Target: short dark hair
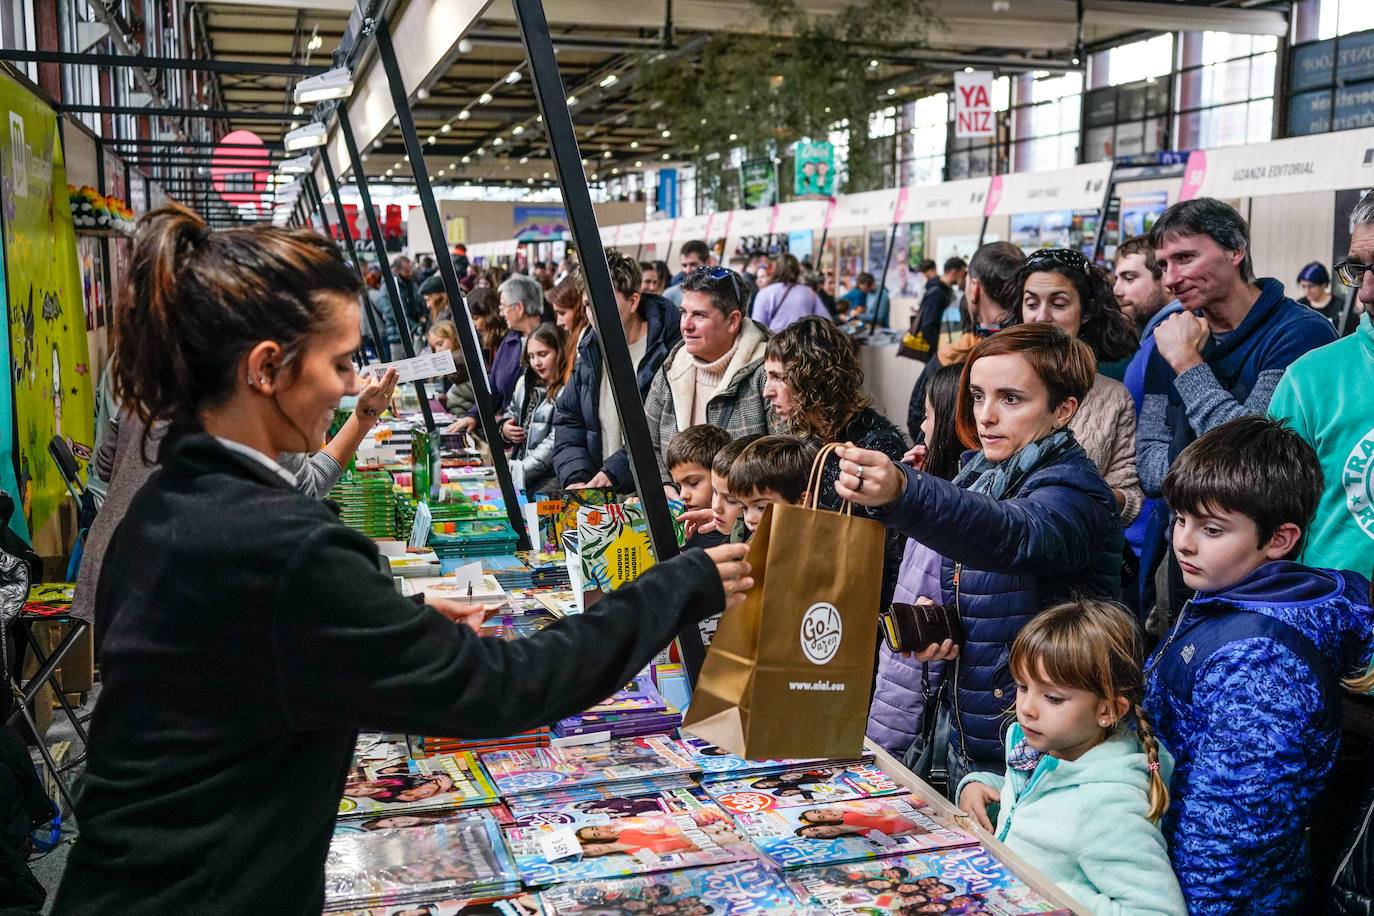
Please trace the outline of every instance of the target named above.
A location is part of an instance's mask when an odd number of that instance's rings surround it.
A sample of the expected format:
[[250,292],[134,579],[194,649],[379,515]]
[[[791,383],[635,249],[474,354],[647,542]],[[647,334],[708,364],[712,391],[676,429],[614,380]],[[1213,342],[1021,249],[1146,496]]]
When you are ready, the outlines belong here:
[[629,296],[640,292],[642,276],[639,262],[615,250],[607,250],[606,255],[614,290],[624,295]]
[[712,472],[728,479],[730,469],[734,462],[747,446],[763,436],[759,434],[750,434],[733,440],[718,451],[712,461],[711,468]]
[[954,271],[963,270],[967,268],[967,264],[961,257],[954,256],[947,259],[944,263],[942,273],[948,273]]
[[674,435],[669,442],[664,457],[666,467],[670,470],[681,465],[697,464],[709,471],[717,453],[731,442],[730,434],[720,427],[710,424],[699,424],[687,428]]
[[918,272],[923,272],[936,269],[936,262],[932,259],[927,258],[920,261],[918,267]]
[[1116,251],[1116,261],[1118,265],[1123,257],[1139,254],[1143,256],[1145,265],[1155,281],[1158,282],[1162,280],[1163,270],[1155,257],[1154,250],[1149,238],[1144,235],[1137,235],[1127,239],[1120,244]]
[[704,263],[709,260],[711,252],[705,241],[693,239],[686,242],[681,246],[679,254],[681,256],[693,254],[700,258]]
[[1243,280],[1248,283],[1255,281],[1248,223],[1235,208],[1220,200],[1203,197],[1177,203],[1171,206],[1160,216],[1149,233],[1149,244],[1156,250],[1170,237],[1205,235],[1225,251],[1243,250],[1245,254],[1238,268]]
[[1115,297],[1111,278],[1104,269],[1090,262],[1076,249],[1046,248],[1035,251],[1024,260],[1018,269],[1016,295],[1011,311],[1011,322],[1017,324],[1024,322],[1022,302],[1029,277],[1037,273],[1054,273],[1069,279],[1079,297],[1081,320],[1078,338],[1089,345],[1100,363],[1112,363],[1126,358],[1138,350],[1140,342]]
[[[1283,421],[1252,414],[1223,424],[1200,436],[1180,453],[1163,480],[1162,493],[1171,511],[1200,514],[1216,510],[1238,512],[1253,520],[1259,529],[1259,544],[1264,546],[1282,524],[1293,523],[1306,532],[1318,508],[1324,487],[1321,463],[1313,447]],[[1302,539],[1294,546],[1293,555],[1301,549]]]
[[698,292],[706,294],[714,307],[727,317],[734,311],[746,312],[746,303],[741,297],[747,297],[750,286],[746,280],[733,270],[725,269],[729,275],[723,275],[717,280],[711,276],[713,270],[699,269],[688,274],[681,285],[684,292]]
[[1022,248],[1005,241],[997,241],[984,244],[975,251],[968,263],[969,278],[976,280],[992,299],[1005,309],[1011,311],[1018,298],[1017,270],[1026,257]]
[[855,278],[855,285],[871,284],[876,282],[875,278],[871,273],[865,272],[860,272]]
[[770,435],[758,439],[745,448],[731,466],[727,476],[730,493],[735,497],[772,490],[791,503],[799,503],[805,494],[809,477],[818,449],[815,442],[792,435]]

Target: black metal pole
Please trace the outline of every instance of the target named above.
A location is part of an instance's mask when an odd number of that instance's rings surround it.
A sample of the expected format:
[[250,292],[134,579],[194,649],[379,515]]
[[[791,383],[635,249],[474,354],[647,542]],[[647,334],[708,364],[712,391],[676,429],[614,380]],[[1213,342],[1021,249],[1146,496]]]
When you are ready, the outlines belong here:
[[[340,197],[338,183],[326,149],[322,154],[321,158],[334,201],[342,235],[351,260],[360,277],[365,280],[366,275],[358,258],[352,235],[347,223],[346,213]],[[385,342],[377,323],[377,317],[372,307],[366,287],[360,297],[360,303],[364,310],[375,345],[375,351],[381,360],[390,361],[389,345],[384,351]]]
[[877,313],[880,309],[883,297],[887,295],[889,306],[889,314],[888,318],[890,321],[890,306],[892,298],[887,289],[886,282],[898,229],[898,224],[894,223],[891,230],[882,275],[879,279],[879,287],[880,291],[878,300],[875,305],[875,313],[873,317],[875,329],[877,325]]
[[[593,322],[622,430],[636,488],[644,506],[650,542],[659,562],[675,556],[679,549],[653,449],[647,419],[636,382],[636,370],[629,351],[581,159],[581,155],[541,0],[513,0],[513,7],[529,65],[536,101],[542,116],[571,231],[590,294]],[[690,682],[694,684],[706,651],[695,625],[680,633],[679,643]]]
[[1115,162],[1113,164],[1106,181],[1102,205],[1098,213],[1098,222],[1091,260],[1095,262],[1101,257],[1104,246],[1106,230],[1106,223],[1114,187],[1114,180]]
[[[388,23],[383,19],[377,22],[375,32],[378,54],[385,72],[425,219],[436,254],[437,265],[449,302],[466,310],[466,304],[448,250],[446,235],[425,164],[422,144],[417,133],[390,36]],[[499,426],[487,381],[486,367],[470,320],[459,324],[460,340],[473,386],[479,422],[487,440],[510,523],[517,536],[519,549],[528,550],[531,545],[502,443]]]

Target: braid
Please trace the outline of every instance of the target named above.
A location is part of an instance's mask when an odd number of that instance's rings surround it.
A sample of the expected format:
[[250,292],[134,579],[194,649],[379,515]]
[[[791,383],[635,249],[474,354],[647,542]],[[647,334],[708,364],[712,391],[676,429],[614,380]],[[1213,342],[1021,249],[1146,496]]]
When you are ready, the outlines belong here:
[[1150,765],[1150,785],[1148,798],[1150,803],[1150,809],[1146,817],[1155,824],[1168,808],[1170,799],[1167,785],[1159,769],[1159,743],[1148,717],[1138,702],[1133,702],[1131,712],[1136,724],[1138,735]]

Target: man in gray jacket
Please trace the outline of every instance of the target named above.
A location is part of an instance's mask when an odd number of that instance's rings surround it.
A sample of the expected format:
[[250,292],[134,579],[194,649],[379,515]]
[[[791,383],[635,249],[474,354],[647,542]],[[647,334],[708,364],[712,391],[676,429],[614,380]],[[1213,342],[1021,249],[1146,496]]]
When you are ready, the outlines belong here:
[[745,315],[748,287],[742,277],[727,268],[701,267],[688,274],[682,285],[681,328],[683,341],[671,351],[652,383],[645,404],[652,441],[659,463],[661,479],[667,484],[671,482],[665,462],[666,449],[674,434],[689,426],[708,423],[724,428],[732,438],[781,430],[762,393],[766,377],[763,365],[768,330]]

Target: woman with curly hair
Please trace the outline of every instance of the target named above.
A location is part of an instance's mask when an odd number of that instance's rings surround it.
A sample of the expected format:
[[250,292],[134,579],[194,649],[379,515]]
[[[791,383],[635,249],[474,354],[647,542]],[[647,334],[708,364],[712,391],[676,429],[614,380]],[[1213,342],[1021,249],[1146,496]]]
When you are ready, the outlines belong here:
[[1099,365],[1092,387],[1067,426],[1114,492],[1124,525],[1129,526],[1139,513],[1144,499],[1137,473],[1136,448],[1136,417],[1134,403],[1124,384],[1101,373],[1100,368],[1129,356],[1138,349],[1139,342],[1114,296],[1110,276],[1072,249],[1043,249],[1028,256],[1018,271],[1018,289],[1010,323],[1049,323],[1089,345]]
[[[820,316],[807,316],[794,322],[768,340],[764,361],[766,378],[763,395],[792,434],[822,442],[841,442],[888,455],[894,461],[900,461],[906,450],[906,441],[896,426],[872,405],[872,400],[863,389],[864,375],[851,339],[833,322]],[[882,606],[887,606],[892,597],[903,552],[903,537],[889,532],[885,555]],[[839,460],[831,455],[823,468],[818,508],[837,511],[843,502],[834,489],[839,473]]]

